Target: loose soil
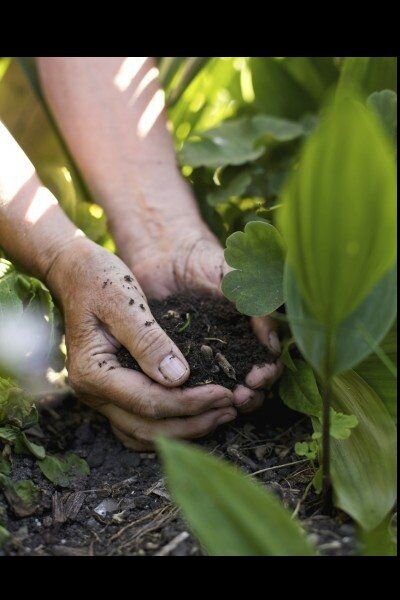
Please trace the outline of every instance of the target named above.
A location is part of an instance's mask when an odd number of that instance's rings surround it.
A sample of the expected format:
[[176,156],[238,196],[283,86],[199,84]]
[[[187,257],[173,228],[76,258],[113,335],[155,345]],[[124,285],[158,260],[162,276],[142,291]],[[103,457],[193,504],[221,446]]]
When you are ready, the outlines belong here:
[[[155,319],[177,345],[190,365],[190,376],[184,386],[193,386],[214,383],[232,389],[239,383],[243,383],[246,375],[254,365],[272,362],[274,358],[265,347],[260,344],[252,331],[249,318],[238,313],[232,304],[224,299],[182,295],[175,295],[161,301],[156,300],[150,301],[149,305]],[[140,366],[124,347],[117,354],[120,364],[124,367],[141,371]],[[150,326],[153,321],[145,320],[145,325]]]
[[[69,395],[58,407],[46,408],[41,410],[41,429],[35,428],[29,437],[45,445],[48,452],[62,454],[73,452],[86,459],[90,467],[90,475],[74,482],[70,488],[59,488],[45,479],[32,457],[15,456],[12,479],[32,479],[42,490],[41,505],[33,516],[22,518],[15,517],[0,492],[0,512],[5,514],[5,525],[13,535],[0,554],[40,556],[152,555],[200,556],[202,551],[169,498],[159,460],[154,453],[138,453],[125,449],[111,432],[107,421]],[[310,463],[299,458],[294,452],[294,443],[310,435],[308,420],[287,409],[271,394],[263,408],[250,416],[240,417],[232,424],[221,427],[199,443],[206,450],[234,463],[246,473],[262,472],[253,476],[281,500],[288,511],[295,511],[321,555],[351,555],[355,553],[354,525],[340,511],[333,516],[323,515],[320,499],[311,488],[307,489],[314,473]]]
[[[153,555],[200,556],[203,552],[170,500],[160,463],[155,453],[137,453],[127,449],[114,437],[106,420],[98,414],[80,403],[70,394],[63,399],[42,405],[40,427],[36,426],[29,431],[29,438],[43,445],[49,453],[64,455],[71,451],[88,461],[90,474],[71,483],[69,488],[56,487],[44,477],[33,458],[19,455],[13,457],[12,480],[31,479],[42,491],[41,502],[33,516],[17,518],[0,491],[0,518],[13,536],[0,551],[0,555],[70,555],[74,556],[119,555]],[[198,442],[205,450],[232,462],[263,484],[265,488],[277,496],[288,510],[296,513],[320,553],[326,555],[353,555],[356,551],[354,526],[344,513],[324,514],[320,502],[310,483],[315,473],[311,463],[298,457],[294,451],[294,444],[309,437],[311,432],[309,419],[286,408],[277,397],[276,390],[272,389],[268,394],[263,408],[248,416],[242,416]],[[232,387],[243,380],[251,365],[268,361],[272,357],[255,341],[248,319],[240,316],[226,301],[207,299],[195,300],[177,296],[165,302],[150,303],[154,316],[184,352],[192,369],[189,385],[215,382]],[[235,372],[236,380],[231,379],[216,360],[217,352],[222,353]],[[127,352],[120,351],[120,360],[123,365],[138,368]],[[205,345],[212,349],[212,361],[209,352],[200,348]]]

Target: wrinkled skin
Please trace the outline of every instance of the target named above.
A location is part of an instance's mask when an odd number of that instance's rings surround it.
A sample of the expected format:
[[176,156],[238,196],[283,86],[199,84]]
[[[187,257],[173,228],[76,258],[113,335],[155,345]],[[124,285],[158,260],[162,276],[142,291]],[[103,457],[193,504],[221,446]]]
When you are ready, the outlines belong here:
[[[48,275],[47,282],[60,301],[65,319],[69,382],[81,399],[107,417],[114,431],[124,444],[137,450],[151,449],[153,439],[159,434],[186,439],[202,437],[220,425],[234,419],[238,409],[248,412],[260,406],[263,400],[263,393],[258,389],[272,383],[279,375],[281,368],[279,364],[254,367],[246,379],[247,386],[237,386],[233,393],[220,385],[209,385],[185,389],[181,387],[190,374],[187,362],[179,350],[152,317],[143,289],[152,297],[160,298],[179,291],[199,291],[219,294],[221,274],[225,269],[222,249],[213,241],[188,237],[186,244],[181,240],[177,244],[178,252],[162,259],[154,254],[135,266],[138,280],[120,259],[87,239],[75,240],[59,254]],[[139,363],[145,374],[121,367],[115,355],[122,343]],[[160,371],[159,365],[167,356],[176,356],[183,365],[183,374],[174,373],[173,381]],[[274,325],[270,319],[258,319],[253,321],[255,330],[261,341],[271,344],[268,336]]]

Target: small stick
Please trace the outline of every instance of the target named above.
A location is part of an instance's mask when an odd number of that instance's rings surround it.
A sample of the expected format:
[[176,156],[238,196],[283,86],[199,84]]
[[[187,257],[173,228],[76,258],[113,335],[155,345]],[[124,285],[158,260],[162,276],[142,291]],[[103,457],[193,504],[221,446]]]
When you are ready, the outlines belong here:
[[155,556],[167,556],[171,552],[177,548],[179,544],[189,537],[189,533],[185,531],[179,534],[175,537],[167,544],[160,550],[156,553],[155,552]]
[[287,463],[270,467],[263,469],[257,471],[249,474],[246,476],[252,476],[260,474],[265,472],[282,468],[290,466],[308,461],[310,459],[301,459],[301,460],[290,462],[292,463]]

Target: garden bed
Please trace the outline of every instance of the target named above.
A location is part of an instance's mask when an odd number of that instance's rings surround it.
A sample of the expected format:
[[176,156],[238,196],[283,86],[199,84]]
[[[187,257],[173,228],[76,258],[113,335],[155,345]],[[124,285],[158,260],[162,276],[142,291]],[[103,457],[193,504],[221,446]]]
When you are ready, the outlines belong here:
[[[7,555],[201,555],[201,550],[172,504],[165,488],[161,466],[155,454],[133,452],[125,449],[113,435],[106,420],[69,395],[59,406],[42,408],[41,431],[37,428],[38,441],[45,444],[48,452],[59,453],[73,452],[86,459],[91,469],[90,475],[74,482],[70,488],[56,487],[45,478],[32,458],[18,456],[14,458],[13,479],[32,479],[43,491],[39,508],[34,515],[26,518],[16,518],[7,506],[5,524],[13,536],[2,551]],[[309,434],[307,420],[284,408],[274,397],[269,397],[264,408],[248,417],[241,417],[232,424],[220,428],[199,443],[206,449],[235,463],[247,473],[264,472],[254,476],[279,498],[290,511],[298,510],[298,515],[322,554],[333,555],[351,555],[354,551],[354,527],[342,512],[329,517],[322,513],[319,497],[310,489],[302,502],[307,486],[313,474],[312,465],[307,461],[301,461],[293,450],[295,442]],[[6,504],[2,496],[0,506]]]

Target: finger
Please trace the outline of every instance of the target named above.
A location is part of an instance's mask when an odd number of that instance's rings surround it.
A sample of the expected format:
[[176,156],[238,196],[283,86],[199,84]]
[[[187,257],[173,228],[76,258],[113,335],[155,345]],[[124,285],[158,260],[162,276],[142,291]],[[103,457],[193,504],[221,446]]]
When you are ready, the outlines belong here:
[[233,407],[216,409],[205,412],[200,415],[184,418],[173,418],[156,421],[154,421],[130,414],[116,406],[108,403],[100,408],[100,412],[109,419],[113,427],[117,429],[127,436],[141,443],[148,443],[153,441],[157,436],[162,435],[179,439],[193,439],[205,436],[212,431],[219,425],[232,421],[236,416],[236,411]]
[[258,338],[263,345],[267,346],[271,353],[275,356],[279,356],[281,352],[281,346],[279,338],[277,334],[277,321],[269,316],[264,317],[257,317],[252,319],[252,326],[255,333]]
[[96,371],[97,379],[91,382],[90,394],[103,398],[117,405],[127,412],[151,419],[162,419],[170,417],[180,417],[197,415],[212,408],[222,408],[232,406],[233,402],[233,393],[222,386],[216,385],[207,385],[188,388],[167,388],[151,380],[144,374],[112,364],[108,363]]
[[264,395],[262,392],[249,389],[249,388],[243,385],[238,385],[234,391],[234,405],[239,411],[244,413],[251,412],[255,410],[261,406],[264,400]]
[[188,377],[190,372],[188,364],[182,353],[175,344],[157,323],[152,314],[135,278],[129,272],[125,274],[119,274],[114,281],[115,285],[106,287],[98,306],[99,317],[108,327],[112,335],[127,348],[130,353],[137,361],[145,373],[155,381],[165,386],[180,386]]
[[279,378],[282,373],[283,369],[283,364],[278,360],[272,363],[261,365],[257,365],[253,366],[251,370],[247,375],[245,379],[245,382],[247,386],[253,389],[257,389],[266,386],[270,386]]

